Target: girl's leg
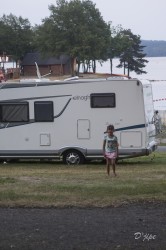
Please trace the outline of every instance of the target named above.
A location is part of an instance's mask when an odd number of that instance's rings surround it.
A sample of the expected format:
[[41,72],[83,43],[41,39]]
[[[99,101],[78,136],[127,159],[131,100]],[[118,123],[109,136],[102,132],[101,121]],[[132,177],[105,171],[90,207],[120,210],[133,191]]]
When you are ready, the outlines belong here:
[[110,174],[110,162],[108,158],[106,159],[107,173],[109,177]]
[[116,171],[116,159],[112,159],[111,163],[112,165],[113,172],[114,176],[117,176]]

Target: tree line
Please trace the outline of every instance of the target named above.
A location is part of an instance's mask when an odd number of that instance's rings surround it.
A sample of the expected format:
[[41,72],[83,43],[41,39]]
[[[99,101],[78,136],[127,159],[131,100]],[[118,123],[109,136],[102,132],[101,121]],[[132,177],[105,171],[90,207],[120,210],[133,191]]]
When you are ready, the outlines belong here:
[[74,75],[74,62],[77,61],[78,67],[78,72],[81,64],[84,65],[84,71],[88,72],[90,67],[95,74],[96,71],[96,60],[101,63],[110,59],[110,71],[112,74],[112,65],[114,57],[119,58],[119,64],[117,67],[123,68],[123,73],[129,75],[132,70],[138,74],[146,73],[143,69],[148,61],[145,60],[144,45],[142,45],[140,36],[132,33],[130,29],[123,29],[121,25],[114,27],[111,22],[107,23],[104,21],[99,10],[93,2],[89,0],[73,0],[69,1],[63,0],[56,0],[56,5],[51,4],[49,7],[50,16],[43,19],[41,25],[32,26],[28,19],[25,19],[20,16],[18,17],[12,14],[0,16],[0,53],[1,55],[5,53],[12,56],[16,62],[21,61],[26,53],[38,51],[44,56],[58,56],[62,54],[70,55],[71,61],[71,74]]
[[155,40],[157,41],[149,40],[142,40],[141,44],[144,46],[144,51],[147,57],[166,57],[166,41],[159,41]]

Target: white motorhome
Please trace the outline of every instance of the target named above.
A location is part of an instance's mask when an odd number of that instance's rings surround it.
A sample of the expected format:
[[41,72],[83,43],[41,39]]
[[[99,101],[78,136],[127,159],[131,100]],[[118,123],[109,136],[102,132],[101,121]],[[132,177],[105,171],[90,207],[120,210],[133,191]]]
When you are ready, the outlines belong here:
[[63,158],[63,161],[68,164],[76,164],[83,163],[85,159],[92,159],[103,158],[102,151],[102,144],[104,133],[108,124],[113,124],[116,130],[115,133],[118,138],[119,144],[119,158],[148,155],[156,149],[155,132],[155,127],[152,123],[153,113],[154,115],[151,84],[147,81],[141,81],[137,79],[132,79],[128,80],[107,78],[109,79],[77,80],[53,82],[27,83],[11,83],[1,84],[0,89],[0,159],[43,158]]

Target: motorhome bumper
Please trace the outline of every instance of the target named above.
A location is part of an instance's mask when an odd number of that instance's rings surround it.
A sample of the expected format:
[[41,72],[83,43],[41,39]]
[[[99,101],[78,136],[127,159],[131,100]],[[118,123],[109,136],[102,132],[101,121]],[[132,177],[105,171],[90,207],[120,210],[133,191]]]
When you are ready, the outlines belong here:
[[150,148],[147,148],[147,155],[151,154],[153,152],[157,149],[157,144],[152,145]]

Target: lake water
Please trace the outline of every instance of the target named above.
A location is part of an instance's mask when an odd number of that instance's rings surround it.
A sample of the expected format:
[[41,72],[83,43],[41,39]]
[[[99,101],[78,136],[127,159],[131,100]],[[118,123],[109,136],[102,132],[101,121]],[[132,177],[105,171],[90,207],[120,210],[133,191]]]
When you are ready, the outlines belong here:
[[[149,58],[145,58],[150,62],[147,63],[145,68],[142,70],[144,70],[148,73],[146,74],[137,75],[136,73],[132,72],[130,74],[131,77],[136,77],[140,79],[159,80],[165,80],[166,82],[166,57],[147,57]],[[102,63],[102,67],[99,62],[98,64],[97,62],[96,72],[99,73],[110,73],[110,63],[109,61]],[[113,59],[113,74],[123,74],[123,68],[116,68],[116,67],[119,63],[119,59]]]
[[[4,66],[5,69],[10,68],[15,68],[16,67],[16,63],[14,62],[6,62],[5,61]],[[1,68],[3,65],[3,63],[1,63]]]

